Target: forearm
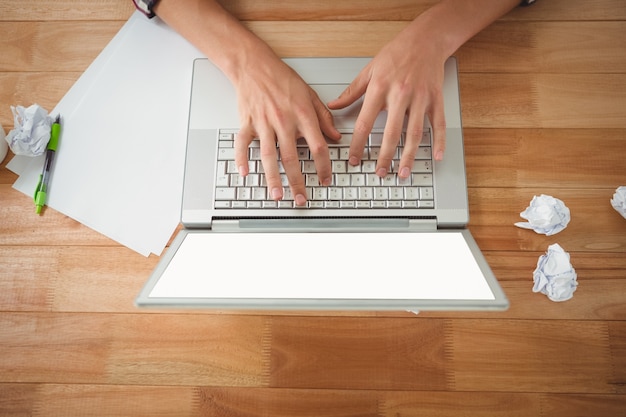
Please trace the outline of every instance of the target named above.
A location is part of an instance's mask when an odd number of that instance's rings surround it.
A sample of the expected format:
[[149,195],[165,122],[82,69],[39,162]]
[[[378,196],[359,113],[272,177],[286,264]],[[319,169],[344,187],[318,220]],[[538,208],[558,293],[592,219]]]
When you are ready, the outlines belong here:
[[165,22],[184,37],[202,52],[235,83],[239,79],[241,71],[250,65],[250,57],[254,56],[258,57],[264,54],[274,54],[269,46],[244,26],[215,0],[160,0],[154,10],[157,15]]
[[413,36],[427,36],[435,42],[438,49],[448,56],[452,55],[457,49],[487,26],[520,4],[520,0],[442,0],[416,18],[407,28],[408,32],[414,31]]

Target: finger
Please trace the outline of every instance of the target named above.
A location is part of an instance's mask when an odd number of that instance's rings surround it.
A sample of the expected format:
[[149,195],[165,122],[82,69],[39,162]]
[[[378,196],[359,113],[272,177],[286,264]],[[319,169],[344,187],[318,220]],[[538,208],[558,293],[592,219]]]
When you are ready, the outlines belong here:
[[349,163],[354,166],[359,164],[362,158],[364,148],[366,144],[376,118],[382,109],[383,103],[383,99],[379,99],[379,95],[375,93],[372,88],[365,96],[363,104],[355,123],[352,140],[349,153]]
[[434,139],[433,148],[433,153],[435,161],[441,161],[445,152],[446,142],[446,125],[443,98],[441,94],[439,94],[431,107],[431,111],[429,115],[433,129],[433,135]]
[[310,92],[312,96],[312,101],[314,109],[316,113],[319,126],[324,134],[329,138],[333,140],[338,140],[341,138],[341,134],[335,127],[333,118],[332,114],[329,110],[319,98],[315,91],[311,89]]
[[304,181],[300,167],[300,162],[297,151],[296,142],[296,134],[295,133],[279,133],[278,135],[280,159],[286,174],[296,205],[301,206],[306,203],[306,191]]
[[408,178],[411,173],[417,151],[422,140],[424,116],[423,111],[415,111],[412,106],[411,112],[410,110],[405,137],[405,139],[400,162],[398,169],[398,174],[400,178]]
[[347,107],[356,101],[365,94],[370,80],[370,63],[363,69],[359,73],[346,89],[341,93],[339,97],[329,102],[327,106],[331,109],[341,109]]
[[332,181],[332,168],[329,153],[328,146],[324,137],[321,133],[318,126],[308,125],[306,130],[302,132],[310,151],[315,164],[316,170],[319,180],[320,185],[327,186],[331,185]]
[[263,167],[265,177],[267,182],[268,194],[268,198],[270,198],[277,201],[283,198],[283,190],[278,167],[278,154],[276,146],[275,134],[270,128],[259,135],[260,137],[260,144],[261,160]]
[[406,108],[402,103],[395,102],[389,110],[383,136],[383,140],[376,166],[376,174],[381,177],[384,177],[389,171],[392,161],[395,157],[402,133]]
[[248,161],[249,159],[248,152],[250,143],[254,140],[255,136],[252,130],[249,126],[245,126],[240,129],[236,136],[234,145],[235,151],[235,163],[237,167],[238,171],[240,175],[244,176],[248,175],[249,171]]

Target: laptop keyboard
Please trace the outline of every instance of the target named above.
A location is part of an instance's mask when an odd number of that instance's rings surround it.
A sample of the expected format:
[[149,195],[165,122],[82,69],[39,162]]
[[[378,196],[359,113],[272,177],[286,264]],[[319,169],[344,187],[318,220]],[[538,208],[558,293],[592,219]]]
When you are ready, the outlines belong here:
[[260,156],[260,144],[258,140],[253,141],[249,148],[249,174],[244,177],[239,175],[234,159],[234,142],[237,130],[221,130],[219,134],[218,155],[215,195],[215,209],[266,209],[270,208],[355,209],[434,208],[434,198],[432,164],[431,129],[426,129],[417,153],[411,174],[408,178],[400,178],[397,173],[404,142],[403,134],[388,174],[381,178],[375,172],[376,163],[382,142],[383,130],[371,132],[360,166],[351,166],[348,162],[348,155],[351,136],[350,132],[342,132],[342,140],[338,143],[329,142],[329,150],[332,166],[333,180],[331,185],[327,187],[321,186],[308,147],[303,139],[298,140],[297,146],[302,172],[305,178],[307,197],[307,206],[296,206],[288,184],[288,180],[279,158],[279,169],[285,196],[279,201],[272,200],[269,196]]

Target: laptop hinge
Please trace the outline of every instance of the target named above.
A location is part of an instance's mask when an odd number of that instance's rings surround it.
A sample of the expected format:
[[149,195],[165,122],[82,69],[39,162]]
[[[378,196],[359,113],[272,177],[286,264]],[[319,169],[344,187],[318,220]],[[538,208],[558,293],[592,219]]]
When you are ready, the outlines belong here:
[[354,232],[397,231],[401,232],[432,231],[437,230],[437,223],[435,218],[305,218],[288,218],[284,219],[268,218],[252,218],[250,219],[228,220],[219,219],[212,222],[211,230],[222,232]]

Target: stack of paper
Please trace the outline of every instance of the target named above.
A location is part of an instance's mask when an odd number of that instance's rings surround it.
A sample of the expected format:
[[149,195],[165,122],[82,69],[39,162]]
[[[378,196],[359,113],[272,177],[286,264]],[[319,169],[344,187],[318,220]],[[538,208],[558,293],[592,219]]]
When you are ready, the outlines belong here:
[[[193,59],[203,57],[201,53],[157,18],[149,20],[137,11],[49,114],[62,116],[62,131],[48,196],[48,206],[146,256],[152,253],[160,255],[179,223],[192,69]],[[29,196],[33,194],[45,158],[15,157],[7,166],[20,176],[13,187]]]

